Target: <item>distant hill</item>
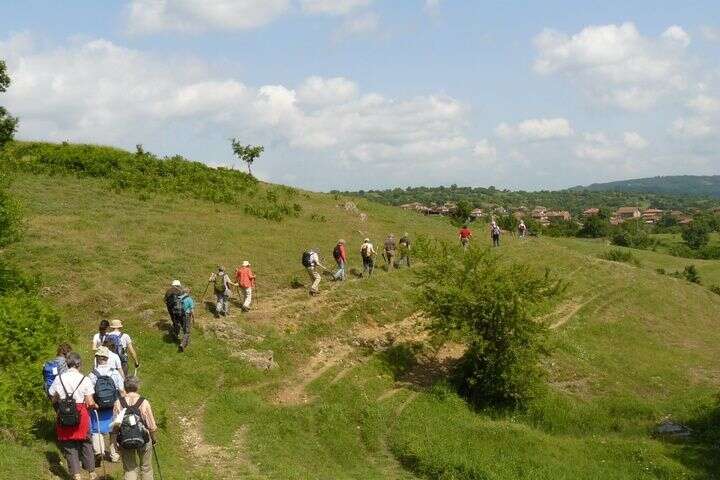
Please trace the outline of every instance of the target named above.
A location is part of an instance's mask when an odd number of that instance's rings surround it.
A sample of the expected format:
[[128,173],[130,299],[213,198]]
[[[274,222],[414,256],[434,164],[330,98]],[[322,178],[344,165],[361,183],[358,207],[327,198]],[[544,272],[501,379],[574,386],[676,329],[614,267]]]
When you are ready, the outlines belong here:
[[595,183],[587,186],[579,186],[568,189],[574,191],[603,191],[649,193],[680,195],[705,196],[720,198],[720,175],[704,176],[684,175],[680,176],[661,176],[646,178],[599,183]]

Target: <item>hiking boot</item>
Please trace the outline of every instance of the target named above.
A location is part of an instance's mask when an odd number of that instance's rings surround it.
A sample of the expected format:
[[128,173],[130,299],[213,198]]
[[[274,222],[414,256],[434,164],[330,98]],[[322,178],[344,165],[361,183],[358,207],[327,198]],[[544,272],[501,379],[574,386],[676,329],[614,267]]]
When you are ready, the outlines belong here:
[[98,478],[95,472],[90,472],[89,475],[89,480],[96,480]]
[[184,347],[183,345],[179,345],[178,348],[178,352],[180,352],[180,353],[184,352]]
[[249,312],[250,310],[250,308],[249,307],[241,306],[241,310],[244,312]]

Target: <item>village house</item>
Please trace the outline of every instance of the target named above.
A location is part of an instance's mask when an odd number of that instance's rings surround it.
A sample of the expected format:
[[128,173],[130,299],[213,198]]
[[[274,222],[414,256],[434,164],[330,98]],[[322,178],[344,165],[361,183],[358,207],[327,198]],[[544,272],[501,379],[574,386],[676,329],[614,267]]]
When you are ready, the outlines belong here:
[[476,219],[481,218],[485,216],[483,209],[479,208],[474,208],[470,213],[470,217],[474,219]]
[[637,207],[621,207],[615,212],[614,216],[622,221],[630,219],[636,219],[641,217],[641,210]]
[[658,222],[661,218],[664,212],[663,210],[659,209],[647,209],[642,212],[642,218],[644,222],[650,224],[654,224]]
[[583,215],[587,217],[587,216],[591,216],[598,215],[600,211],[600,209],[598,208],[592,207],[583,211]]
[[550,222],[563,221],[567,221],[571,220],[571,216],[570,212],[566,211],[547,211],[545,217]]

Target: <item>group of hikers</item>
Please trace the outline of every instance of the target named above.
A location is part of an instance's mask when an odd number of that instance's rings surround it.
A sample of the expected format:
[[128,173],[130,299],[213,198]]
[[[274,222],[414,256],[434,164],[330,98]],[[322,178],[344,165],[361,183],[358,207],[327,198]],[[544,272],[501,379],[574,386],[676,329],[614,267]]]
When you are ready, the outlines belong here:
[[[458,232],[458,236],[463,250],[467,250],[470,244],[470,240],[473,234],[467,225],[463,225]],[[490,224],[490,233],[493,247],[500,247],[500,238],[502,231],[500,227],[493,219]],[[520,220],[517,229],[517,233],[520,238],[525,238],[528,233],[528,229],[523,220]]]
[[[87,471],[90,479],[98,478],[95,473],[97,461],[122,462],[125,480],[154,480],[152,463],[157,427],[150,402],[139,394],[140,382],[137,374],[140,364],[132,339],[123,329],[122,321],[115,319],[101,321],[92,339],[93,368],[83,375],[81,357],[67,342],[59,345],[56,357],[43,365],[45,390],[57,414],[56,433],[60,448],[67,461],[69,472],[74,480],[82,479],[82,470]],[[203,297],[211,284],[215,295],[215,316],[228,315],[233,286],[242,292],[241,311],[249,312],[256,287],[256,278],[249,261],[245,260],[235,271],[234,281],[221,265],[210,276]],[[191,295],[191,288],[183,286],[179,280],[173,280],[163,297],[171,323],[170,332],[181,353],[188,348],[194,317],[195,302]],[[347,277],[348,254],[345,240],[339,239],[332,251],[337,268],[332,272],[322,264],[317,248],[309,249],[302,254],[302,264],[311,279],[310,295],[318,295],[321,280],[320,269],[330,273],[334,281],[344,281]],[[381,253],[388,272],[403,265],[410,267],[411,240],[407,232],[398,239],[390,233],[382,244]],[[359,250],[363,268],[359,274],[361,278],[373,274],[378,253],[370,238],[364,238]],[[466,250],[473,235],[466,224],[457,232],[462,248]],[[501,229],[493,220],[490,229],[493,246],[500,246]],[[520,237],[527,236],[527,228],[522,220],[517,230]],[[133,375],[128,374],[131,359],[135,369]]]
[[[339,239],[333,250],[333,258],[337,265],[337,269],[333,272],[322,264],[318,248],[311,248],[303,252],[301,262],[308,274],[311,283],[309,291],[311,296],[318,295],[321,278],[320,270],[330,273],[334,281],[345,281],[347,277],[348,254],[345,240]],[[410,257],[411,240],[407,231],[397,240],[392,232],[384,241],[381,253],[388,271],[398,268],[404,263],[409,268],[411,264]],[[374,270],[378,253],[370,239],[365,237],[359,250],[363,267],[359,277],[371,276]]]
[[[116,319],[112,321],[102,320],[92,340],[93,366],[84,373],[81,355],[65,342],[58,346],[56,357],[44,364],[43,369],[45,391],[57,415],[55,430],[60,449],[67,462],[69,472],[73,480],[82,480],[82,470],[87,472],[90,480],[98,478],[95,471],[98,463],[105,461],[122,462],[125,480],[154,480],[152,457],[155,450],[157,426],[150,402],[140,395],[140,381],[137,373],[140,366],[138,356],[130,336],[123,332],[123,323]],[[134,364],[135,370],[133,375],[128,375],[130,358]]]

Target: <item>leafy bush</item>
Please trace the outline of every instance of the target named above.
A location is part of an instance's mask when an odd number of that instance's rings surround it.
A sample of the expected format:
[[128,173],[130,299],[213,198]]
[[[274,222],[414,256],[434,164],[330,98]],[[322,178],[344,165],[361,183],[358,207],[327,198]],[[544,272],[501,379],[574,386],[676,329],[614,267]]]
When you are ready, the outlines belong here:
[[297,275],[292,275],[289,282],[291,288],[296,289],[305,287],[303,283]]
[[520,406],[536,393],[543,371],[539,365],[539,358],[547,353],[547,326],[533,318],[539,303],[558,294],[561,290],[560,282],[552,279],[547,272],[543,275],[528,271],[525,265],[504,262],[486,248],[471,249],[463,254],[446,244],[425,247],[427,251],[434,250],[434,254],[425,258],[426,265],[417,271],[419,291],[417,300],[419,307],[431,317],[429,328],[432,334],[441,339],[460,334],[468,342],[468,349],[460,363],[457,380],[461,392],[476,407],[490,404],[506,406]]
[[720,295],[720,285],[713,285],[709,287],[709,289],[710,291],[718,295]]
[[706,246],[709,242],[709,234],[712,230],[711,226],[706,222],[700,219],[696,219],[683,229],[682,234],[682,238],[691,249],[696,250]]
[[577,233],[577,236],[583,238],[599,238],[607,236],[609,228],[609,222],[604,218],[599,215],[592,215],[585,218],[583,225]]
[[628,263],[639,267],[641,264],[640,260],[631,252],[627,250],[617,249],[611,249],[599,254],[599,258],[611,261],[618,262]]
[[248,174],[236,170],[219,167],[213,168],[199,162],[193,162],[179,156],[159,158],[139,147],[135,154],[114,148],[99,146],[21,142],[10,142],[0,153],[0,166],[5,170],[50,175],[68,175],[106,179],[115,191],[130,190],[142,193],[154,193],[169,194],[234,205],[243,205],[246,213],[265,219],[278,221],[287,216],[299,215],[299,204],[290,204],[286,201],[296,194],[295,190],[269,187],[265,188],[265,195],[258,195],[261,191],[259,182]]
[[695,265],[689,265],[684,268],[683,275],[688,282],[699,284],[701,283],[700,277]]
[[20,204],[7,193],[7,187],[10,179],[5,175],[0,174],[0,248],[1,248],[15,241],[19,238],[23,225]]
[[654,242],[649,233],[648,229],[645,224],[638,220],[630,220],[613,228],[611,232],[611,241],[614,245],[639,249],[647,249],[651,247]]

